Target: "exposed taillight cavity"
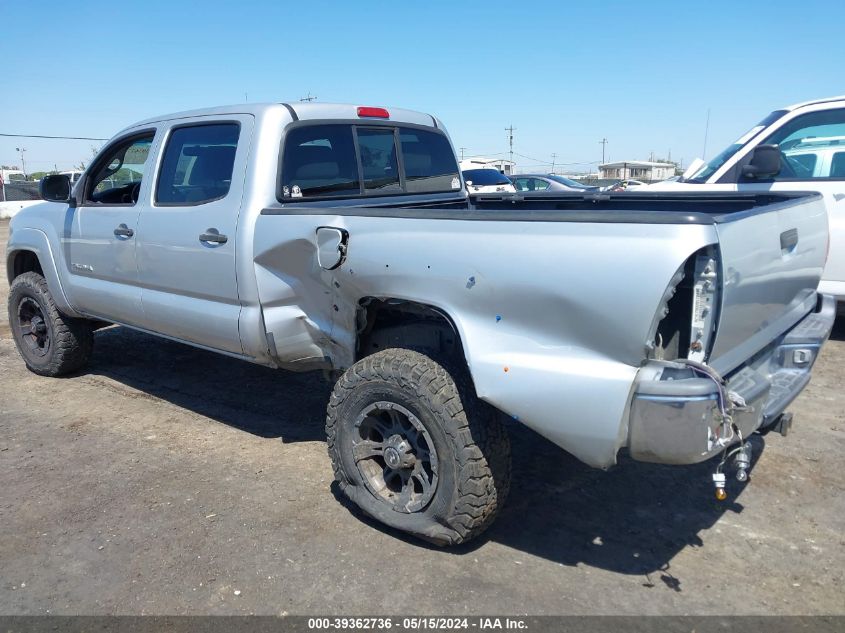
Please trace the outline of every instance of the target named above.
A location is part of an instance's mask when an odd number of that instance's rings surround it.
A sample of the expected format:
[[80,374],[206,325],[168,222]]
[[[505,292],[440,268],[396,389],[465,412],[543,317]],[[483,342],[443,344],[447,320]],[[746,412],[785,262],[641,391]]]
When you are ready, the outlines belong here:
[[702,253],[695,258],[695,270],[693,279],[691,325],[691,338],[687,358],[699,362],[705,362],[710,348],[716,323],[715,319],[719,288],[719,264],[713,253]]
[[388,119],[390,115],[387,109],[379,107],[359,106],[357,109],[357,113],[359,117],[380,118]]
[[706,247],[693,254],[675,274],[670,281],[655,315],[646,344],[647,357],[663,360],[689,359],[699,362],[706,362],[714,339],[720,291],[718,250],[714,247]]

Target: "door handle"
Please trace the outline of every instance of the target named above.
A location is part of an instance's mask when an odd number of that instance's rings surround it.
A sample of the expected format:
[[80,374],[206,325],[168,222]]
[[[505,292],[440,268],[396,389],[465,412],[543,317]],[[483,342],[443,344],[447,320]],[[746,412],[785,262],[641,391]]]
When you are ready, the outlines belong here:
[[116,228],[115,228],[113,232],[115,236],[120,237],[130,238],[134,236],[134,230],[127,227],[127,225],[122,223]]
[[199,241],[207,243],[224,244],[228,241],[228,237],[224,234],[220,234],[216,228],[209,228],[203,233],[199,236]]

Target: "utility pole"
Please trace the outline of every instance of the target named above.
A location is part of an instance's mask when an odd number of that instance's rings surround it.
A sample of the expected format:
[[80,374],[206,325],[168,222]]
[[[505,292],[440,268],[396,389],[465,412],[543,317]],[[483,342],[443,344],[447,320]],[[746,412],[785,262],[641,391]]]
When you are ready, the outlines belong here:
[[21,147],[16,147],[16,151],[20,153],[21,161],[21,169],[24,174],[25,179],[27,174],[26,172],[25,159],[24,154],[27,150],[25,148]]
[[555,168],[556,157],[556,153],[553,153],[551,154],[552,158],[552,165],[551,174],[554,174]]
[[513,133],[515,130],[511,124],[508,128],[505,128],[505,131],[508,132],[509,147],[510,159],[511,165],[513,165]]
[[317,99],[317,97],[311,95],[310,91],[309,91],[306,97],[301,98],[300,101],[303,102],[309,102],[313,101]]
[[606,163],[605,158],[605,153],[606,145],[608,142],[606,138],[604,138],[598,143],[602,145],[602,164]]
[[468,148],[462,147],[458,149],[460,149],[460,155],[461,153],[460,160],[463,161],[464,159],[465,150]]

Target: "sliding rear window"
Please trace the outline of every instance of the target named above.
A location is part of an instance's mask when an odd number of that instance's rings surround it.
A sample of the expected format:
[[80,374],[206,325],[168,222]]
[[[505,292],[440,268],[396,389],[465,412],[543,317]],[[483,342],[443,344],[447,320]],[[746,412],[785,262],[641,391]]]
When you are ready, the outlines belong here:
[[287,133],[283,150],[280,189],[280,200],[287,201],[305,198],[376,196],[443,192],[452,192],[460,189],[459,171],[450,143],[444,134],[408,127],[355,125],[349,124],[318,124],[295,127]]

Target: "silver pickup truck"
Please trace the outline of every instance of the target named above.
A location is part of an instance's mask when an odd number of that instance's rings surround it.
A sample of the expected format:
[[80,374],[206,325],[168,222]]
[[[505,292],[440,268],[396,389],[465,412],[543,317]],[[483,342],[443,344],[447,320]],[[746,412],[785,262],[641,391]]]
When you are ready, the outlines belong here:
[[713,479],[723,495],[726,459],[733,454],[741,477],[749,462],[747,436],[758,430],[789,427],[788,405],[802,390],[834,320],[834,301],[816,291],[828,250],[827,218],[820,195],[812,193],[635,194],[503,194],[469,198],[443,124],[431,115],[406,110],[309,103],[216,108],[153,118],[127,128],[107,144],[72,191],[66,175],[42,180],[42,202],[13,218],[7,252],[10,320],[17,346],[29,370],[50,377],[80,370],[91,359],[95,330],[112,322],[272,367],[301,371],[321,369],[336,380],[327,409],[328,448],[340,489],[366,513],[394,527],[442,545],[467,541],[489,526],[508,493],[510,468],[507,419],[526,425],[593,467],[610,468],[623,448],[636,460],[686,465],[722,455]]

